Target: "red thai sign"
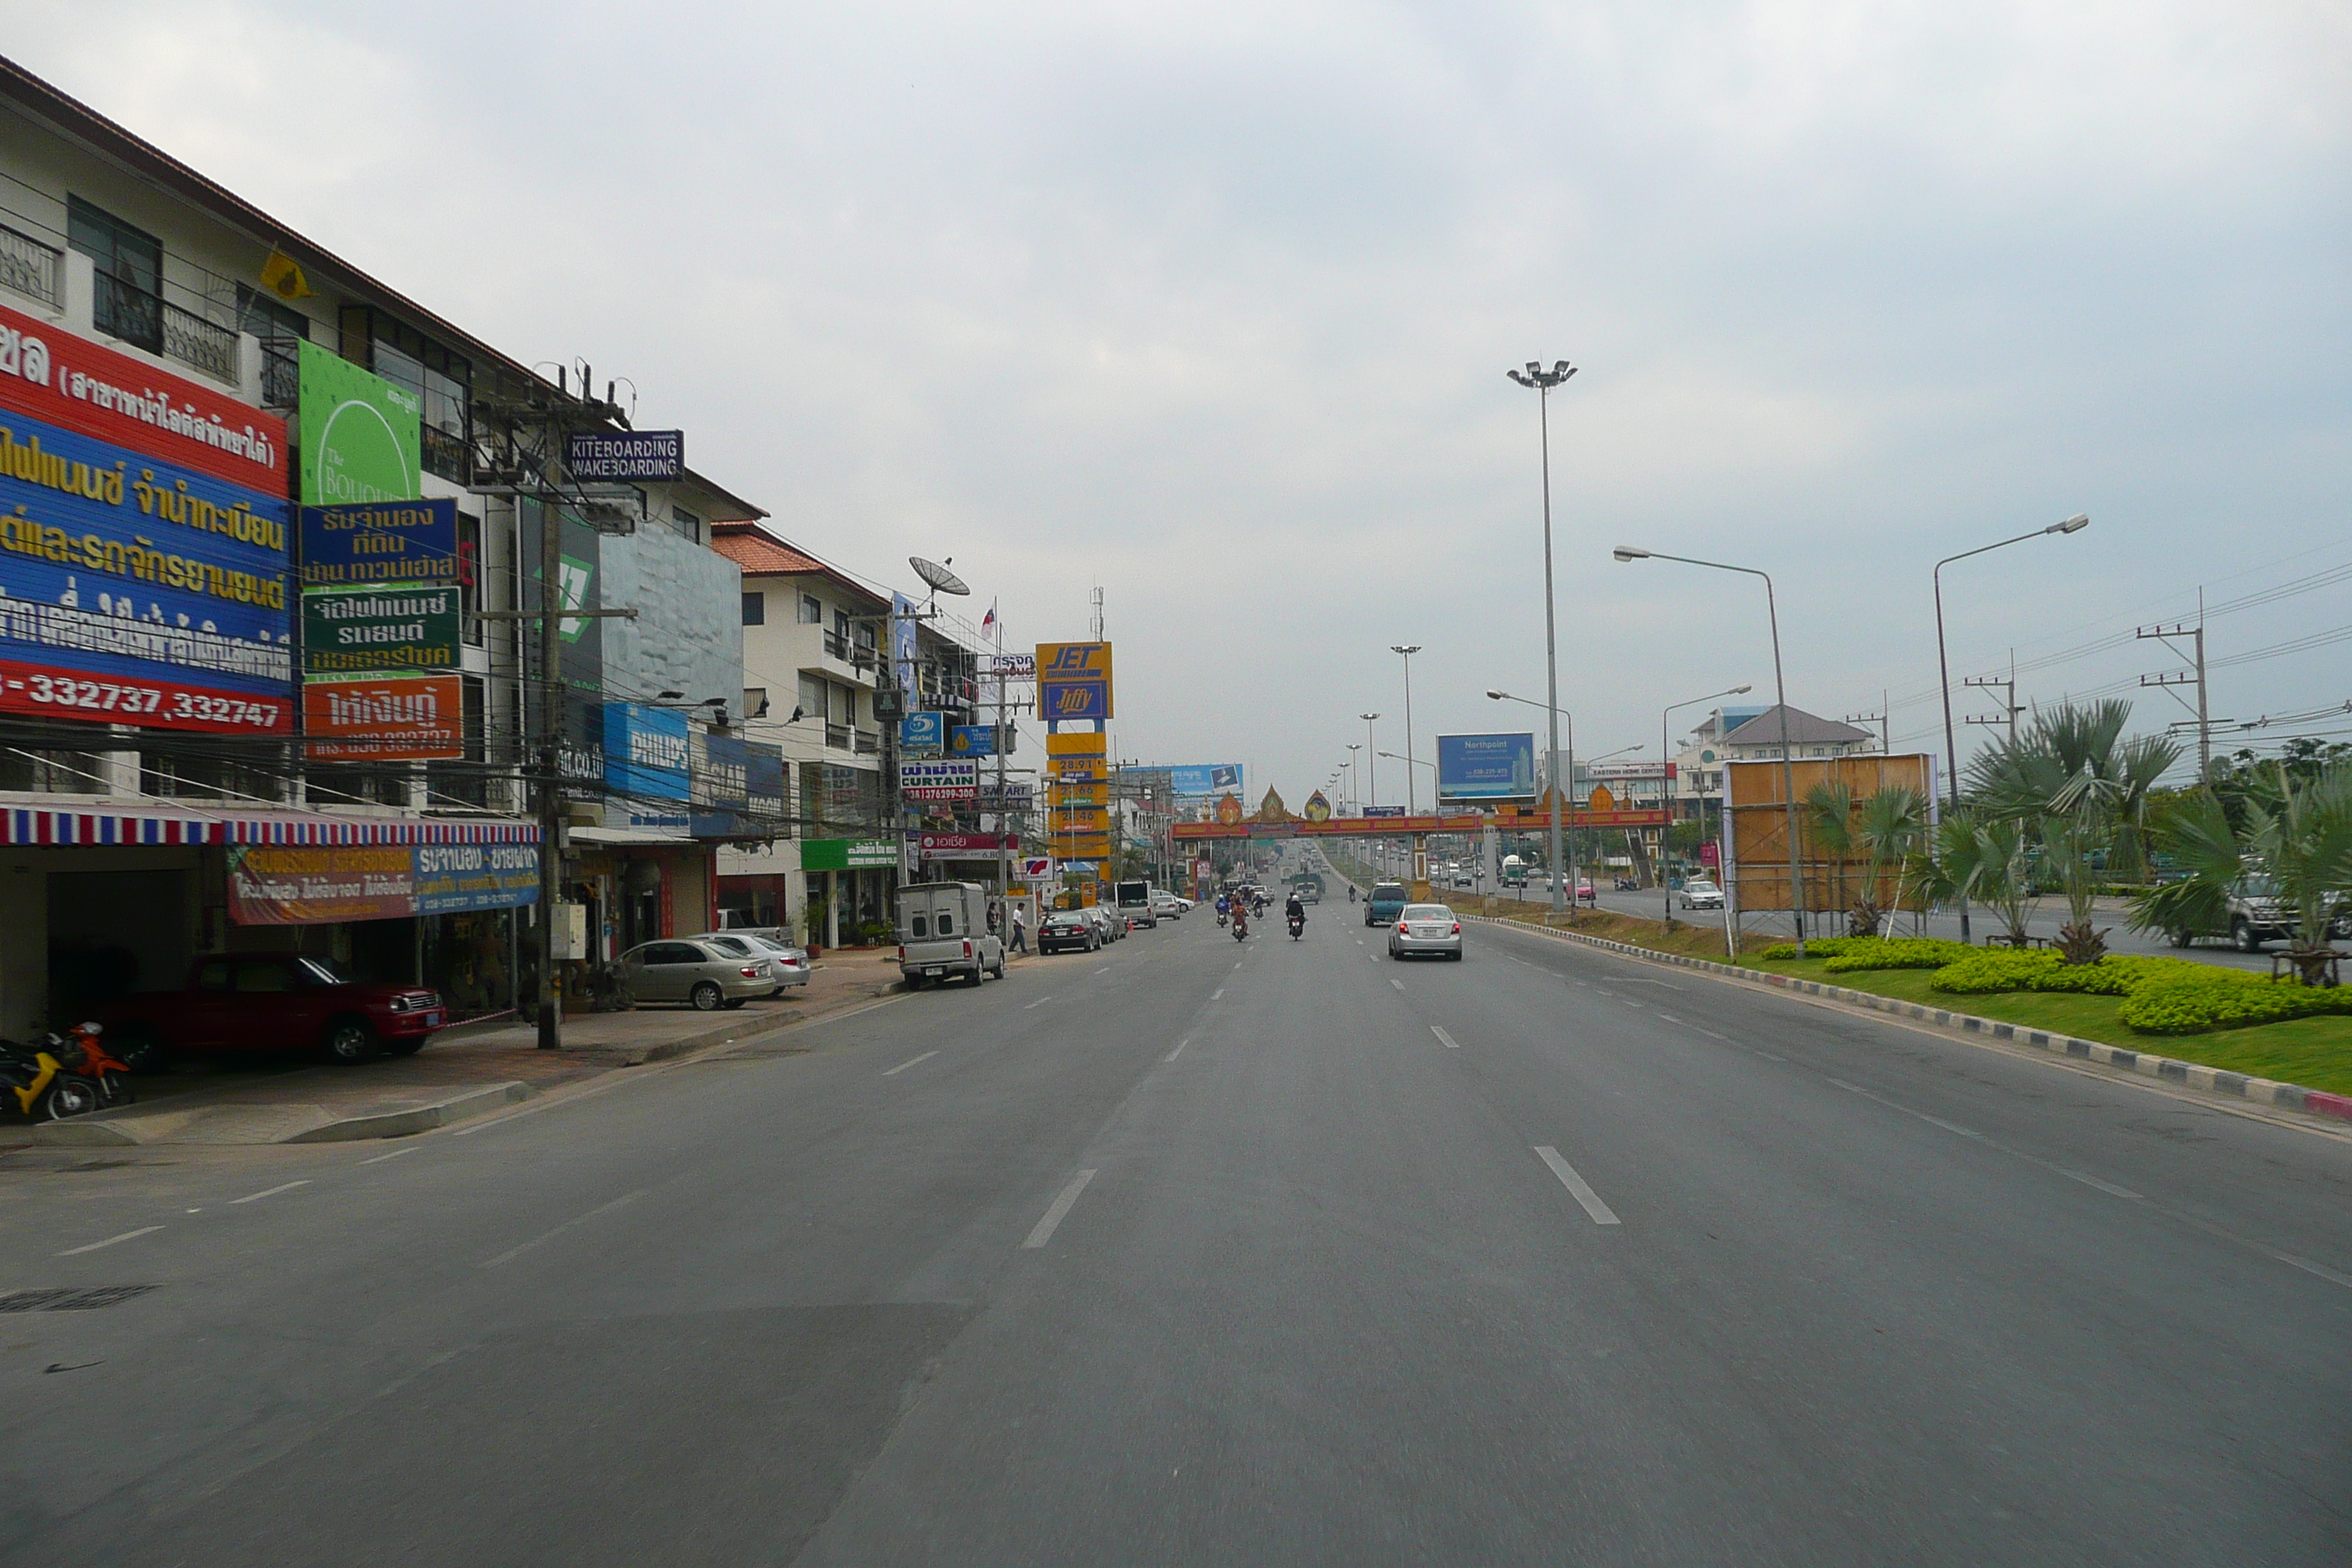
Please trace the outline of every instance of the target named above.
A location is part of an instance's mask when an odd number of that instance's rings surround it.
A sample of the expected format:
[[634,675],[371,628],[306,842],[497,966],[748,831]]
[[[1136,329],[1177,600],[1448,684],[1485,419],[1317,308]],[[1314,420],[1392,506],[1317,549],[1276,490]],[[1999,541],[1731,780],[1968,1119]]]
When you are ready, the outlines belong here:
[[222,689],[171,679],[146,680],[101,678],[80,669],[22,660],[0,660],[0,710],[85,721],[113,722],[163,729],[239,734],[286,734],[291,731],[289,700]]
[[462,677],[454,674],[338,681],[309,680],[302,689],[305,731],[310,739],[307,754],[315,761],[411,760],[463,757]]
[[283,499],[289,492],[285,421],[233,397],[68,331],[59,327],[0,305],[0,406],[100,440],[214,475],[270,496]]
[[925,855],[946,857],[975,853],[994,854],[1005,846],[1002,836],[992,834],[933,833],[920,835],[920,848]]

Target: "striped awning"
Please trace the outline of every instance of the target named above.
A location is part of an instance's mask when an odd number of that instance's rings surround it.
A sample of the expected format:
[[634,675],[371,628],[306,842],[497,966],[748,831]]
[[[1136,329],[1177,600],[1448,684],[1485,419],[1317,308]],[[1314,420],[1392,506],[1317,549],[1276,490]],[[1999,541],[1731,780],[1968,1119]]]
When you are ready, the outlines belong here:
[[167,806],[143,807],[133,811],[28,808],[12,804],[0,805],[0,845],[28,846],[320,845],[376,845],[537,843],[541,836],[537,824],[509,819],[448,820],[401,817],[348,816],[297,810],[227,810],[210,812]]

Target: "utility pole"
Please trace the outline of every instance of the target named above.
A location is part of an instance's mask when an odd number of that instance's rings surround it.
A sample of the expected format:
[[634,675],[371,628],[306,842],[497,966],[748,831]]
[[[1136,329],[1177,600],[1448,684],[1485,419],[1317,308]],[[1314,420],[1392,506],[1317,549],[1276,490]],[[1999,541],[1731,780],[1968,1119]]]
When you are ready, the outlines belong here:
[[2016,718],[2022,709],[2015,700],[2015,681],[2013,674],[2008,679],[1994,677],[1966,677],[1962,683],[1965,688],[1995,691],[2000,693],[1998,711],[1989,715],[1966,714],[1961,721],[1966,724],[1982,726],[2005,726],[2012,747],[2016,738]]
[[2140,640],[2160,640],[2177,654],[2176,639],[2189,642],[2191,670],[2140,677],[2141,687],[2164,689],[2178,700],[2183,700],[2168,689],[2194,684],[2196,689],[2195,726],[2198,741],[2199,775],[2200,784],[2210,778],[2211,751],[2211,730],[2207,678],[2201,586],[2200,589],[2200,618],[2194,627],[2181,623],[2137,629],[2136,637]]

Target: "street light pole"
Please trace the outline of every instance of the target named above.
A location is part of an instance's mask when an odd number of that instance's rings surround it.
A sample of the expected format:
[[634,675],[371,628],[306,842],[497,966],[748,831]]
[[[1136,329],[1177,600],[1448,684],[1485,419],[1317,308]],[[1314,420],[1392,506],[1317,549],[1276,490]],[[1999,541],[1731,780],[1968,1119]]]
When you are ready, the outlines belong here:
[[1619,546],[1612,553],[1620,563],[1645,559],[1659,559],[1759,576],[1766,586],[1774,660],[1777,704],[1780,715],[1780,747],[1784,767],[1784,791],[1790,880],[1790,897],[1797,957],[1805,956],[1804,908],[1800,845],[1793,787],[1793,755],[1788,729],[1789,716],[1777,624],[1777,605],[1770,575],[1761,570],[1648,551],[1633,547]]
[[[1670,782],[1666,776],[1668,752],[1668,718],[1678,708],[1715,700],[1722,696],[1744,694],[1752,689],[1752,684],[1744,683],[1731,689],[1669,705],[1661,711],[1661,801],[1666,807],[1667,824],[1662,831],[1660,843],[1662,869],[1666,849],[1665,834],[1670,831],[1674,821],[1671,806]],[[1660,876],[1665,929],[1671,931],[1674,924],[1671,905],[1671,889],[1665,877]],[[1700,809],[1703,823],[1704,808],[1702,797]]]
[[1410,659],[1412,655],[1422,650],[1421,645],[1391,645],[1391,651],[1402,656],[1404,663],[1404,686],[1406,737],[1408,769],[1408,816],[1417,815],[1416,781],[1409,766],[1414,752],[1412,731],[1410,674]]
[[[2071,534],[2089,525],[2088,514],[2077,514],[2052,525],[1937,561],[1931,575],[1934,593],[1944,723],[1947,734],[1949,805],[1956,810],[1959,803],[1956,738],[1951,702],[1944,616],[1940,593],[1940,570],[1943,565],[2000,548],[2050,534]],[[1964,895],[1959,900],[1960,935],[1963,944],[1971,940],[1968,901]],[[2014,701],[2013,689],[2009,697]]]
[[1524,369],[1507,372],[1515,383],[1538,390],[1542,487],[1543,542],[1549,738],[1549,814],[1548,852],[1553,884],[1552,913],[1559,916],[1563,910],[1563,896],[1559,879],[1562,865],[1561,781],[1559,776],[1560,742],[1559,719],[1552,536],[1549,499],[1548,409],[1549,392],[1576,374],[1574,365],[1560,360],[1548,372],[1537,362],[1528,362]]

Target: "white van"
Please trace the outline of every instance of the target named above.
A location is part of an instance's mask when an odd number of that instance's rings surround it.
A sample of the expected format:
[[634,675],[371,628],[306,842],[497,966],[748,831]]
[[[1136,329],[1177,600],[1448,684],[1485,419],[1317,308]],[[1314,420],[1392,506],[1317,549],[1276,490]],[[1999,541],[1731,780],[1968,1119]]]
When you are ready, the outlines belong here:
[[979,885],[964,883],[912,884],[898,889],[897,921],[901,974],[909,991],[957,975],[977,986],[991,973],[1001,979],[1006,971],[1003,941],[988,928],[989,892]]

